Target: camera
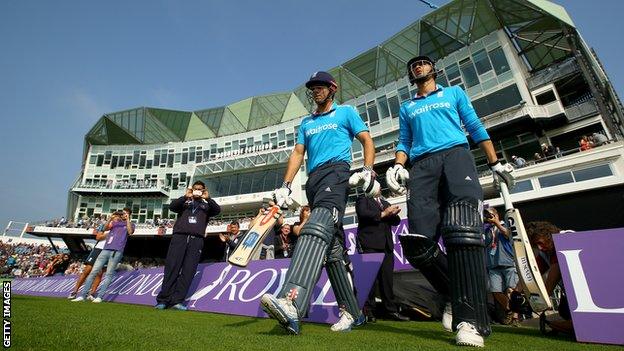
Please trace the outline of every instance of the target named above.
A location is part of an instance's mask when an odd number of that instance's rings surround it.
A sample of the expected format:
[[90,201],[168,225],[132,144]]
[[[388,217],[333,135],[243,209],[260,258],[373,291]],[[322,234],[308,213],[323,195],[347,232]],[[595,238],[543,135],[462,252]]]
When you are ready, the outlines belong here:
[[201,196],[203,193],[203,191],[201,190],[193,190],[192,193],[193,196]]
[[484,218],[488,218],[489,219],[494,217],[494,215],[488,210],[484,210],[483,213]]

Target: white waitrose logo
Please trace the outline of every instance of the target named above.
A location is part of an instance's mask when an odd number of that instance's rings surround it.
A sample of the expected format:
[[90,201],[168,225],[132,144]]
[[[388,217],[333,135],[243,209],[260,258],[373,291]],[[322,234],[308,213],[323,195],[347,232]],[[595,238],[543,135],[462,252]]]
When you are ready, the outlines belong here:
[[411,112],[411,116],[416,116],[414,115],[425,113],[435,109],[448,109],[452,108],[450,102],[440,102],[438,103],[428,104],[420,107],[416,109]]
[[334,123],[328,123],[330,124],[325,124],[311,129],[306,131],[304,135],[309,136],[328,130],[336,130],[338,127],[338,125]]

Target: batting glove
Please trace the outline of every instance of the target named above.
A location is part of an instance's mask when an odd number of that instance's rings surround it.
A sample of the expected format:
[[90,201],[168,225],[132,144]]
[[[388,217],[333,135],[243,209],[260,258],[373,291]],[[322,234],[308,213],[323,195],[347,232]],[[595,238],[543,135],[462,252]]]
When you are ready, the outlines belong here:
[[290,188],[290,182],[284,182],[281,188],[274,190],[273,194],[273,198],[275,203],[278,207],[283,208],[292,206],[294,200],[290,196],[292,192]]
[[403,165],[398,163],[392,167],[387,170],[386,175],[386,181],[391,191],[396,194],[401,195],[405,195],[407,192],[407,188],[406,186],[409,179],[409,171],[405,169]]
[[494,182],[497,185],[500,179],[505,183],[510,191],[514,187],[515,183],[514,176],[510,173],[513,171],[513,167],[508,163],[504,165],[497,160],[494,164],[488,164],[489,168],[493,172]]
[[371,166],[364,166],[363,170],[355,173],[350,177],[349,182],[350,186],[357,186],[361,185],[362,190],[367,197],[374,197],[380,194],[380,184],[376,179],[376,175]]

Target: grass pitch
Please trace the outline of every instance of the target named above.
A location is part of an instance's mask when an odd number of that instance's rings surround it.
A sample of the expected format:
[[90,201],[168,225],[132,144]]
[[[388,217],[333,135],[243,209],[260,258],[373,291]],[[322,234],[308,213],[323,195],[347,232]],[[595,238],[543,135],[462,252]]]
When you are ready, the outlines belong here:
[[[455,350],[468,349],[455,346],[453,335],[444,331],[439,322],[398,322],[380,321],[346,333],[332,333],[327,325],[307,323],[303,325],[301,336],[287,336],[274,320],[198,312],[160,311],[148,306],[107,303],[96,304],[85,302],[75,303],[65,299],[12,295],[12,349],[19,350],[238,350],[409,350]],[[494,326],[492,336],[486,339],[486,348],[490,350],[622,350],[622,347],[577,343],[566,337],[544,337],[536,329]]]

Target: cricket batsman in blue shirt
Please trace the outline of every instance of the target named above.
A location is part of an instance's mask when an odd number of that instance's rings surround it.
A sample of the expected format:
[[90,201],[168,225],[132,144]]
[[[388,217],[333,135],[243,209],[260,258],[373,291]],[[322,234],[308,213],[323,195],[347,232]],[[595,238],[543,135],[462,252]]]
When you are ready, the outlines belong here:
[[[486,156],[496,182],[503,181],[511,188],[514,182],[510,169],[499,162],[493,145],[487,132],[480,121],[466,93],[459,86],[443,87],[435,84],[436,72],[434,61],[426,56],[419,56],[410,60],[407,65],[409,81],[418,87],[417,95],[401,105],[399,120],[400,128],[394,166],[387,170],[386,179],[389,187],[394,193],[407,195],[409,234],[401,235],[400,239],[404,253],[409,262],[421,272],[438,292],[451,297],[443,315],[443,326],[449,331],[456,331],[456,344],[479,347],[485,346],[483,338],[491,333],[487,311],[487,281],[482,220],[483,204],[483,193],[465,132],[469,134],[473,142],[479,146]],[[441,234],[447,253],[442,253],[437,244]],[[405,168],[408,161],[412,165],[409,171]]]
[[[290,184],[301,166],[306,152],[308,156],[307,163],[308,179],[306,183],[306,194],[311,210],[310,217],[302,229],[282,289],[276,295],[266,294],[261,297],[262,308],[291,334],[300,334],[300,319],[306,316],[314,286],[320,277],[321,269],[324,264],[340,309],[340,320],[331,327],[331,331],[346,331],[365,323],[365,318],[358,306],[351,281],[347,270],[342,225],[350,184],[362,185],[363,192],[371,197],[378,193],[380,188],[373,171],[374,155],[374,145],[366,125],[352,106],[338,105],[333,101],[338,86],[334,78],[327,72],[315,72],[307,82],[308,97],[316,107],[315,112],[303,119],[299,128],[296,144],[288,162],[283,185],[273,193],[277,206],[292,205]],[[354,137],[362,143],[364,152],[364,166],[362,171],[350,175],[351,147]]]

